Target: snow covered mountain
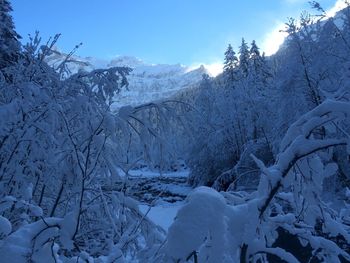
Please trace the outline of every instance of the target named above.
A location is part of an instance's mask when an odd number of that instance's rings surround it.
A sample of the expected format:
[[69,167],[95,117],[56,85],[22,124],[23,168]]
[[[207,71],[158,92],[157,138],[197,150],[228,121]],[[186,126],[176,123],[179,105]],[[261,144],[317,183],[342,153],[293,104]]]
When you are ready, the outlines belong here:
[[[128,78],[129,83],[129,87],[115,97],[115,107],[119,107],[125,105],[136,105],[164,99],[168,98],[185,89],[196,87],[201,80],[203,74],[210,74],[208,70],[203,66],[193,69],[180,64],[168,65],[170,64],[148,64],[135,57],[129,56],[119,56],[109,61],[90,57],[84,57],[72,56],[68,61],[68,67],[71,75],[81,70],[88,71],[101,68],[106,68],[118,66],[126,66],[133,69]],[[56,67],[68,56],[56,49],[47,59],[48,64]]]

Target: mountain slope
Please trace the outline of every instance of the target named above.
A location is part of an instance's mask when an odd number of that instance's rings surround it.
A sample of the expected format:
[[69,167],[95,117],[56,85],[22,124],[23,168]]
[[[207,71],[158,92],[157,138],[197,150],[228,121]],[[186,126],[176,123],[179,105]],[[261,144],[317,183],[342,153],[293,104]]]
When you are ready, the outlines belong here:
[[[72,56],[67,62],[69,74],[73,74],[79,71],[90,71],[95,69],[122,66],[129,67],[133,69],[128,78],[129,83],[129,87],[116,96],[114,107],[119,107],[125,105],[136,105],[169,98],[177,93],[186,89],[196,87],[201,80],[203,74],[209,74],[208,70],[203,66],[193,70],[188,67],[178,64],[171,65],[167,64],[148,64],[135,57],[129,56],[119,56],[109,61],[90,57],[83,58],[76,56]],[[51,55],[46,60],[48,63],[56,68],[64,61],[67,55],[55,49]]]

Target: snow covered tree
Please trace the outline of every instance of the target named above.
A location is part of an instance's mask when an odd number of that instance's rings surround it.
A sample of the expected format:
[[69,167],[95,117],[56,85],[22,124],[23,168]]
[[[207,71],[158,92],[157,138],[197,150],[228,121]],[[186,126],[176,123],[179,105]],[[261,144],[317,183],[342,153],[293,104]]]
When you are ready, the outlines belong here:
[[224,65],[223,70],[224,68],[224,75],[225,73],[228,77],[230,81],[236,80],[235,79],[235,75],[237,70],[238,60],[234,51],[231,45],[232,44],[229,44],[227,49],[224,54],[225,56],[224,61]]
[[[133,114],[135,109],[121,109],[121,117],[110,110],[111,99],[127,84],[126,76],[130,72],[129,68],[119,67],[83,72],[64,78],[45,63],[44,56],[50,53],[50,46],[40,46],[40,37],[35,37],[24,49],[19,60],[5,70],[12,76],[12,83],[7,82],[4,78],[0,79],[0,228],[6,227],[1,236],[0,254],[5,256],[5,261],[11,261],[15,257],[17,262],[26,262],[28,258],[39,262],[62,261],[67,263],[70,259],[80,263],[80,258],[105,257],[112,261],[117,258],[122,259],[128,254],[134,257],[145,257],[154,251],[140,249],[143,243],[152,246],[162,242],[164,236],[163,231],[148,220],[140,211],[136,201],[122,191],[107,188],[116,182],[123,182],[118,172],[120,156],[125,154],[121,151],[121,141],[128,136],[131,129],[128,113]],[[23,242],[19,245],[21,253],[13,245],[20,238]],[[141,254],[135,256],[136,251]]]
[[304,115],[289,128],[280,145],[280,151],[274,165],[267,167],[253,155],[252,156],[261,170],[261,175],[258,189],[252,193],[233,192],[225,193],[219,193],[212,189],[204,187],[197,188],[189,195],[186,203],[178,212],[177,216],[168,233],[167,242],[164,251],[164,258],[171,260],[187,260],[193,258],[207,262],[350,262],[350,250],[348,245],[350,241],[349,214],[346,205],[336,211],[322,200],[323,183],[324,179],[335,174],[338,166],[332,162],[328,149],[342,145],[347,145],[347,154],[350,154],[349,139],[349,134],[334,138],[317,139],[312,136],[312,131],[321,125],[332,126],[334,120],[341,121],[350,116],[350,107],[349,102],[337,101],[326,101]]
[[254,39],[251,44],[250,53],[250,59],[255,70],[256,70],[260,67],[261,67],[261,57],[259,49]]
[[251,44],[250,53],[249,51],[250,57],[249,63],[250,67],[249,72],[257,77],[261,80],[263,85],[266,84],[267,80],[272,77],[271,70],[270,70],[266,60],[265,54],[260,54],[260,52],[259,48],[256,43],[254,39]]
[[19,42],[20,36],[16,33],[13,21],[11,15],[9,14],[12,10],[11,3],[7,0],[0,0],[0,70],[7,66],[12,64],[17,61],[19,54],[20,48],[20,44]]
[[318,87],[318,83],[317,79],[321,76],[316,76],[312,70],[312,52],[316,52],[312,50],[314,39],[312,36],[315,30],[312,26],[313,22],[310,17],[309,13],[303,13],[300,18],[300,23],[296,19],[290,18],[286,24],[285,22],[286,27],[285,31],[290,35],[290,45],[292,45],[297,55],[298,63],[301,68],[303,77],[302,81],[304,82],[304,93],[305,97],[309,104],[309,109],[310,109],[318,105],[322,102],[321,92]]
[[340,38],[343,43],[345,48],[349,51],[350,51],[350,44],[348,39],[349,37],[348,33],[350,18],[350,12],[349,14],[350,6],[350,2],[347,0],[343,1],[346,6],[341,12],[342,20],[343,25],[341,27],[335,20],[337,19],[334,17],[329,15],[320,4],[319,2],[315,1],[310,1],[309,3],[313,9],[317,11],[319,13],[314,16],[318,17],[319,21],[326,18],[327,19],[327,23],[331,23],[335,32],[335,35],[339,38]]
[[242,40],[241,44],[239,48],[239,66],[240,72],[245,78],[248,74],[249,66],[249,59],[250,57],[248,44],[246,42],[244,38],[242,38]]
[[269,80],[273,79],[272,78],[271,70],[266,60],[264,53],[261,56],[259,48],[254,40],[253,40],[251,44],[251,47],[249,52],[248,71],[248,82],[249,82],[248,86],[250,86],[254,91],[252,92],[260,92],[261,96],[265,91],[268,85]]
[[[262,68],[258,67],[258,63],[256,63],[258,72],[254,69],[253,58],[248,57],[249,53],[248,47],[244,42],[246,58],[242,60],[247,61],[247,75],[244,77],[238,66],[234,68],[235,79],[227,82],[227,75],[224,74],[216,79],[212,80],[208,85],[201,85],[194,104],[195,108],[202,114],[201,120],[207,122],[206,128],[195,133],[196,140],[193,141],[193,152],[191,152],[189,159],[189,164],[191,171],[189,182],[193,185],[212,185],[218,177],[235,166],[244,152],[247,152],[245,148],[255,148],[248,145],[251,145],[250,140],[259,141],[260,148],[267,148],[266,137],[268,122],[264,113],[269,112],[269,116],[273,115],[268,106],[269,102],[266,100],[267,90],[267,84],[263,80]],[[259,61],[263,67],[268,68],[267,63],[261,56],[258,49],[255,44],[256,49],[254,55],[254,59]],[[241,164],[248,163],[246,155],[241,162]],[[229,47],[226,53],[232,55],[233,50]],[[256,167],[249,167],[250,170],[256,170]],[[204,129],[207,133],[201,133]],[[271,156],[269,153],[265,156]],[[232,89],[233,84],[235,88]]]

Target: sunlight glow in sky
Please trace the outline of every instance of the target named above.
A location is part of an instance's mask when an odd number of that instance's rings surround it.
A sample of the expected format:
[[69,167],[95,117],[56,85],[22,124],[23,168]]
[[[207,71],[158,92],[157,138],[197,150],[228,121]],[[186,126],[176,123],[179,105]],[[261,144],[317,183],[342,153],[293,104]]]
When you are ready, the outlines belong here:
[[[233,0],[108,0],[101,1],[93,0],[86,1],[80,0],[32,0],[28,1],[20,0],[11,0],[14,10],[12,14],[18,32],[27,40],[27,34],[39,30],[44,42],[51,36],[57,33],[63,33],[57,46],[65,52],[69,52],[77,44],[83,41],[83,45],[76,54],[82,56],[90,56],[105,59],[111,59],[118,55],[128,55],[135,56],[149,63],[162,63],[173,64],[178,63],[194,67],[202,64],[207,66],[215,75],[221,71],[224,53],[229,43],[237,50],[243,36],[249,44],[253,39],[257,41],[258,46],[268,55],[275,53],[285,37],[280,31],[288,17],[298,17],[302,11],[309,8],[308,1],[300,0],[249,0],[245,1]],[[331,14],[340,7],[342,0],[320,0],[321,5]]]
[[[280,31],[284,29],[284,22],[280,22],[276,24],[276,26],[270,32],[266,33],[264,37],[261,45],[261,49],[264,51],[266,55],[271,55],[277,52],[277,51],[279,47],[283,42],[287,34],[283,32]],[[346,3],[342,0],[337,0],[334,5],[327,9],[326,10],[328,16],[334,16],[336,12],[346,7]],[[301,2],[303,1],[301,0],[286,0],[292,3]]]

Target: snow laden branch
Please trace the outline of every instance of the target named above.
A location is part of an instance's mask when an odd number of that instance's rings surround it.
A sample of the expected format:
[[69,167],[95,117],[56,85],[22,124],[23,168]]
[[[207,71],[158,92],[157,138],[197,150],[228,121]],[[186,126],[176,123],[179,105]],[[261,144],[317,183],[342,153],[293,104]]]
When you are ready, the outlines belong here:
[[[346,262],[350,261],[349,249],[350,237],[350,230],[346,208],[336,211],[323,201],[321,194],[323,190],[322,182],[327,177],[334,175],[337,171],[337,166],[325,149],[335,146],[348,145],[347,149],[349,154],[349,137],[343,132],[334,133],[340,123],[350,117],[350,103],[328,100],[301,117],[289,128],[280,144],[280,151],[274,165],[266,167],[262,161],[252,156],[261,170],[261,175],[258,189],[253,193],[218,192],[206,187],[200,187],[196,189],[188,196],[186,204],[179,211],[174,223],[169,229],[167,240],[164,250],[164,262],[170,261],[185,262],[187,258],[195,255],[199,262],[280,262]],[[324,129],[326,135],[319,135],[318,129]]]
[[[22,57],[13,65],[7,67],[5,72],[11,81],[1,77],[4,71],[0,70],[0,254],[5,262],[67,262],[124,262],[124,258],[141,259],[152,256],[164,240],[165,232],[148,219],[139,209],[137,201],[133,199],[128,191],[105,187],[124,182],[123,175],[119,173],[121,167],[130,167],[140,152],[146,152],[137,143],[142,140],[138,134],[131,139],[132,128],[128,126],[130,121],[140,131],[148,131],[142,133],[145,147],[150,140],[146,140],[156,125],[151,126],[158,118],[150,119],[153,115],[142,108],[136,114],[133,108],[130,112],[125,108],[118,113],[110,111],[113,99],[127,84],[127,76],[131,69],[120,67],[95,70],[91,72],[81,72],[64,78],[46,63],[44,59],[52,47],[40,48],[40,40],[37,35],[32,43],[27,46]],[[137,123],[133,116],[143,125]]]
[[[254,159],[264,174],[270,189],[269,194],[265,197],[260,209],[260,217],[262,217],[273,198],[281,187],[283,178],[285,178],[290,170],[295,164],[299,160],[318,151],[334,146],[343,145],[348,145],[349,149],[350,138],[330,139],[316,139],[312,137],[312,132],[324,125],[337,119],[342,119],[350,116],[350,106],[348,102],[340,102],[328,100],[304,115],[289,128],[280,145],[280,151],[275,165],[267,169],[263,164],[253,156]],[[260,194],[265,195],[267,189],[261,189]]]

